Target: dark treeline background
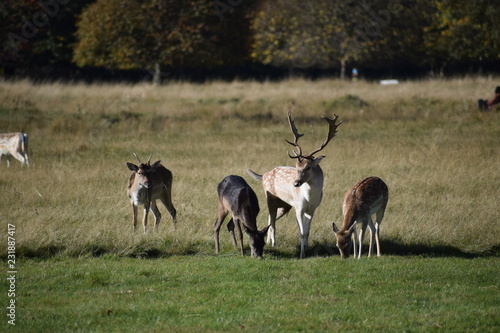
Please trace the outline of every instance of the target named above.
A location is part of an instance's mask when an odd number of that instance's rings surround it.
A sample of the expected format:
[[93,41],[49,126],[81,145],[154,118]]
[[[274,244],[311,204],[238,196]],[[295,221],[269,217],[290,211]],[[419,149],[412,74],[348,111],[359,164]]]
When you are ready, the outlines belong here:
[[131,81],[149,80],[158,83],[163,80],[178,79],[201,81],[208,79],[279,79],[296,75],[312,78],[325,77],[350,77],[352,68],[357,68],[362,78],[412,78],[432,75],[481,74],[498,73],[500,69],[500,5],[498,0],[287,0],[3,0],[0,4],[0,78],[31,78],[36,80]]

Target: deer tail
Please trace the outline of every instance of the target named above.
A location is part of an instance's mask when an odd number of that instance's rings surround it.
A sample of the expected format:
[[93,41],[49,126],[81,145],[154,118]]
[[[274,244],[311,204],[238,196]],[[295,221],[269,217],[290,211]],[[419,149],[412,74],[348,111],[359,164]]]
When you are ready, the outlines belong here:
[[253,171],[249,169],[247,169],[247,171],[250,176],[258,181],[262,182],[262,178],[263,176],[258,174]]

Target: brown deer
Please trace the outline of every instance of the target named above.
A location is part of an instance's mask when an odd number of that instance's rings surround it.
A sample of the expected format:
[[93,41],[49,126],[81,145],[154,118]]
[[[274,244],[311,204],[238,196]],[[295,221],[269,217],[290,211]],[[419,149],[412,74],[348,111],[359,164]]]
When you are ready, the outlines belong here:
[[230,232],[233,243],[237,247],[236,239],[234,233],[234,226],[238,230],[240,241],[241,255],[244,256],[243,236],[240,225],[241,222],[250,240],[251,255],[256,257],[261,258],[263,253],[263,248],[265,243],[264,239],[269,226],[260,231],[257,228],[256,219],[260,209],[257,197],[253,190],[242,177],[231,175],[224,178],[218,186],[218,217],[214,226],[215,233],[214,238],[215,242],[216,252],[218,254],[220,249],[219,240],[219,232],[222,224],[226,216],[230,213],[232,217],[227,226]]
[[337,128],[342,122],[336,124],[338,116],[334,114],[334,119],[323,117],[328,123],[329,127],[328,135],[321,146],[305,156],[297,140],[304,134],[299,134],[291,115],[288,111],[288,119],[291,130],[294,136],[294,142],[286,141],[295,147],[299,151],[294,151],[294,156],[289,155],[290,158],[297,159],[295,167],[279,166],[268,172],[263,175],[259,175],[248,169],[249,174],[254,178],[262,182],[264,190],[266,194],[269,213],[269,233],[267,241],[272,243],[272,247],[276,245],[275,236],[275,222],[284,215],[288,213],[294,206],[299,229],[301,245],[300,258],[304,258],[306,249],[308,245],[308,239],[311,221],[316,209],[321,204],[323,189],[323,173],[319,163],[326,156],[313,156],[317,153],[324,149],[329,142],[335,135]]
[[[377,249],[377,256],[381,255],[380,250],[379,237],[380,225],[382,221],[388,201],[388,187],[379,177],[369,177],[360,181],[353,187],[347,191],[343,204],[343,212],[344,218],[342,228],[339,230],[336,225],[332,223],[333,230],[336,236],[337,242],[336,244],[340,252],[342,258],[348,258],[352,249],[354,249],[354,257],[361,258],[362,244],[366,227],[370,228],[371,237],[368,256],[371,256],[374,243],[376,243]],[[362,225],[359,236],[359,249],[356,254],[356,225],[360,221]],[[371,216],[376,213],[376,220],[374,225]]]
[[159,198],[168,210],[173,220],[175,228],[176,220],[176,210],[172,203],[171,189],[172,187],[172,172],[161,165],[159,160],[151,165],[151,154],[147,163],[142,163],[135,153],[134,153],[140,164],[136,165],[132,163],[126,163],[129,169],[133,171],[129,178],[127,189],[127,195],[130,200],[133,212],[133,230],[136,231],[137,217],[137,207],[144,204],[143,226],[145,234],[147,230],[147,223],[149,208],[155,216],[155,224],[154,229],[157,230],[161,218],[161,214],[156,204],[156,200]]

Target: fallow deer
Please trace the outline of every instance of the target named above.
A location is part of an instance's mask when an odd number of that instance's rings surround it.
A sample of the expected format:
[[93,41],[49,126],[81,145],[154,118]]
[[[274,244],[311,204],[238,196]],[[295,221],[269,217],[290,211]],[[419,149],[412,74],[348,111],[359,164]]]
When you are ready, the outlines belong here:
[[134,153],[140,164],[136,165],[132,163],[126,163],[129,169],[133,171],[129,178],[127,189],[127,194],[131,203],[133,214],[133,230],[136,231],[138,205],[144,205],[143,226],[145,234],[147,230],[147,223],[149,208],[155,216],[155,224],[154,229],[157,230],[161,218],[161,214],[156,204],[156,200],[159,198],[168,210],[173,220],[175,228],[176,220],[176,210],[172,203],[171,191],[173,178],[171,171],[167,169],[162,165],[160,159],[151,165],[151,155],[147,163],[142,163],[135,153]]
[[[380,251],[379,236],[380,227],[388,201],[388,187],[379,177],[368,177],[359,182],[347,191],[343,204],[343,213],[344,217],[343,224],[340,230],[332,223],[333,230],[336,236],[337,242],[336,244],[340,252],[342,258],[346,258],[350,256],[351,249],[354,249],[354,257],[361,258],[362,244],[366,227],[370,228],[371,237],[368,255],[370,258],[375,241],[377,248],[377,256],[381,255]],[[359,237],[359,248],[356,254],[356,225],[359,221],[362,225]],[[371,215],[376,214],[376,220],[374,225]]]
[[0,134],[0,163],[1,161],[2,155],[6,155],[7,159],[7,166],[10,167],[10,157],[12,156],[21,162],[21,166],[24,166],[25,162],[29,167],[28,146],[28,135],[24,133],[8,133]]
[[222,224],[226,216],[231,213],[232,219],[228,222],[228,226],[234,246],[237,246],[234,230],[235,225],[239,234],[241,251],[241,255],[244,256],[243,236],[240,225],[241,222],[250,240],[251,255],[256,257],[261,258],[263,253],[263,248],[265,243],[264,239],[269,226],[260,231],[257,228],[256,219],[260,209],[257,197],[253,190],[242,177],[232,175],[224,178],[218,186],[218,217],[214,226],[215,233],[214,238],[215,242],[216,252],[218,254],[220,249],[219,240],[219,232]]
[[269,213],[269,233],[267,241],[272,243],[273,248],[276,244],[275,237],[275,222],[284,215],[288,213],[294,206],[299,229],[301,245],[300,254],[300,258],[305,258],[305,251],[307,247],[311,221],[316,209],[321,204],[323,189],[323,173],[319,163],[326,156],[313,156],[317,153],[324,149],[329,142],[335,135],[337,128],[342,122],[336,123],[338,116],[334,114],[334,119],[323,117],[328,123],[329,127],[328,135],[320,147],[305,156],[297,140],[304,134],[299,134],[291,115],[288,111],[288,119],[291,130],[294,136],[294,142],[285,140],[299,151],[294,151],[294,156],[288,154],[290,158],[297,159],[295,167],[281,166],[277,167],[263,175],[259,175],[248,169],[249,174],[254,178],[262,182],[264,190],[266,194]]

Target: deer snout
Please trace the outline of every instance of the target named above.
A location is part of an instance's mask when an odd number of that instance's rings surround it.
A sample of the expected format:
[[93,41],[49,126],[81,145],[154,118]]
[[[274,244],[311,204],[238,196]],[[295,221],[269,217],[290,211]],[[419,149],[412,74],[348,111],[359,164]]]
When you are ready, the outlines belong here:
[[300,187],[303,183],[303,182],[299,180],[295,180],[293,183],[294,186],[296,187]]
[[140,185],[145,188],[149,189],[152,185],[152,184],[149,180],[147,181],[140,184]]

